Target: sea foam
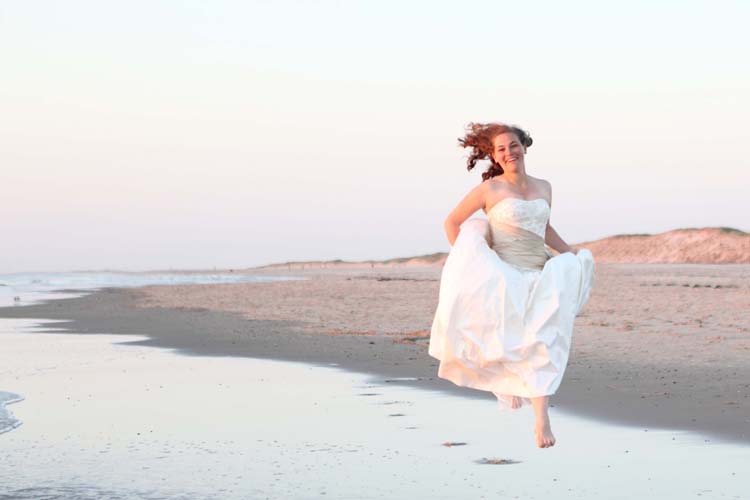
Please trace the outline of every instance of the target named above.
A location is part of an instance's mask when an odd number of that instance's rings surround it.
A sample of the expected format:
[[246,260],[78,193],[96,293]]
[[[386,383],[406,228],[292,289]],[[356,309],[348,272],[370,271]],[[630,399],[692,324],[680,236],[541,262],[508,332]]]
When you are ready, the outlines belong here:
[[[135,272],[103,272],[16,273],[10,274],[0,274],[0,307],[31,305],[48,300],[74,297],[108,287],[127,288],[155,285],[218,284],[227,283],[280,281],[306,279],[302,277],[286,276],[261,276],[239,273]],[[71,293],[60,293],[67,290]]]

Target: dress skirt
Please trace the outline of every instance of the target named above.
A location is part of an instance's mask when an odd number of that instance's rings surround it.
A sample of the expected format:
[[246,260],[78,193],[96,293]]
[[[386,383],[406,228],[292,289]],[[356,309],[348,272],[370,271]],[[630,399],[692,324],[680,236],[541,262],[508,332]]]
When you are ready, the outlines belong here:
[[512,396],[520,396],[522,404],[530,404],[529,398],[554,394],[560,385],[568,361],[575,318],[587,301],[594,282],[594,261],[590,250],[580,249],[577,255],[569,252],[549,257],[541,269],[525,268],[503,259],[488,243],[488,221],[472,218],[464,223],[443,267],[440,286],[439,301],[431,329],[429,355],[440,360],[438,376],[457,385],[492,392],[497,398],[501,409],[509,408]]

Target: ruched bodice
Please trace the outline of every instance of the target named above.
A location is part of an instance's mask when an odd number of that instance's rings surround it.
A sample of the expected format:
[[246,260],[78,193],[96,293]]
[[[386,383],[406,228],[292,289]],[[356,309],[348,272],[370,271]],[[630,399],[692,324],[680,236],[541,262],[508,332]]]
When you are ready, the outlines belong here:
[[544,198],[539,198],[531,200],[527,200],[518,198],[507,197],[494,205],[487,213],[488,219],[490,223],[499,222],[510,225],[516,226],[536,234],[544,239],[546,231],[546,227],[550,214],[550,208],[547,202]]
[[545,247],[545,239],[546,227],[550,213],[550,208],[545,199],[541,198],[530,200],[515,198],[505,198],[493,206],[488,212],[490,247],[505,261],[515,266],[530,269],[542,269],[546,261],[552,256]]

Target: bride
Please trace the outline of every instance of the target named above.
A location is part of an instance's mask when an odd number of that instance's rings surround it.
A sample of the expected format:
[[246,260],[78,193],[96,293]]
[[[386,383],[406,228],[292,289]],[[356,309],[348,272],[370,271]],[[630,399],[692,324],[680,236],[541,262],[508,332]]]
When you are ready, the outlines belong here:
[[[493,392],[501,409],[516,409],[528,404],[532,405],[536,418],[535,433],[538,447],[546,448],[555,444],[548,413],[549,398],[559,387],[568,360],[575,317],[587,301],[594,279],[594,260],[589,250],[571,248],[548,222],[553,199],[550,182],[527,174],[525,156],[533,141],[527,132],[518,127],[499,123],[477,124],[471,123],[459,144],[472,150],[466,165],[469,171],[481,160],[490,159],[491,165],[482,175],[483,181],[466,195],[447,217],[444,226],[451,249],[442,271],[439,302],[432,325],[429,354],[440,361],[438,376],[458,385]],[[481,208],[488,219],[467,219]],[[553,256],[548,247],[559,254]]]

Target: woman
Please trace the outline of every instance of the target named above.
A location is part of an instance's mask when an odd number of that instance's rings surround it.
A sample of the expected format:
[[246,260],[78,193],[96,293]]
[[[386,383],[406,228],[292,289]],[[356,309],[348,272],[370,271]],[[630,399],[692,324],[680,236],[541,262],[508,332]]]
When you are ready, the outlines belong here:
[[[501,408],[516,409],[531,403],[536,417],[535,429],[537,445],[544,448],[555,444],[548,416],[548,399],[559,387],[568,360],[574,319],[587,300],[594,280],[594,261],[589,249],[572,249],[549,224],[552,196],[550,182],[526,174],[525,154],[533,139],[519,127],[496,123],[468,125],[465,137],[459,140],[460,146],[473,148],[466,165],[470,171],[479,160],[489,159],[492,165],[482,174],[483,182],[470,191],[447,217],[444,228],[452,248],[442,271],[439,302],[431,330],[429,355],[441,361],[437,375],[458,385],[493,392]],[[481,208],[489,220],[466,219]],[[547,249],[545,244],[560,253],[554,257]]]

